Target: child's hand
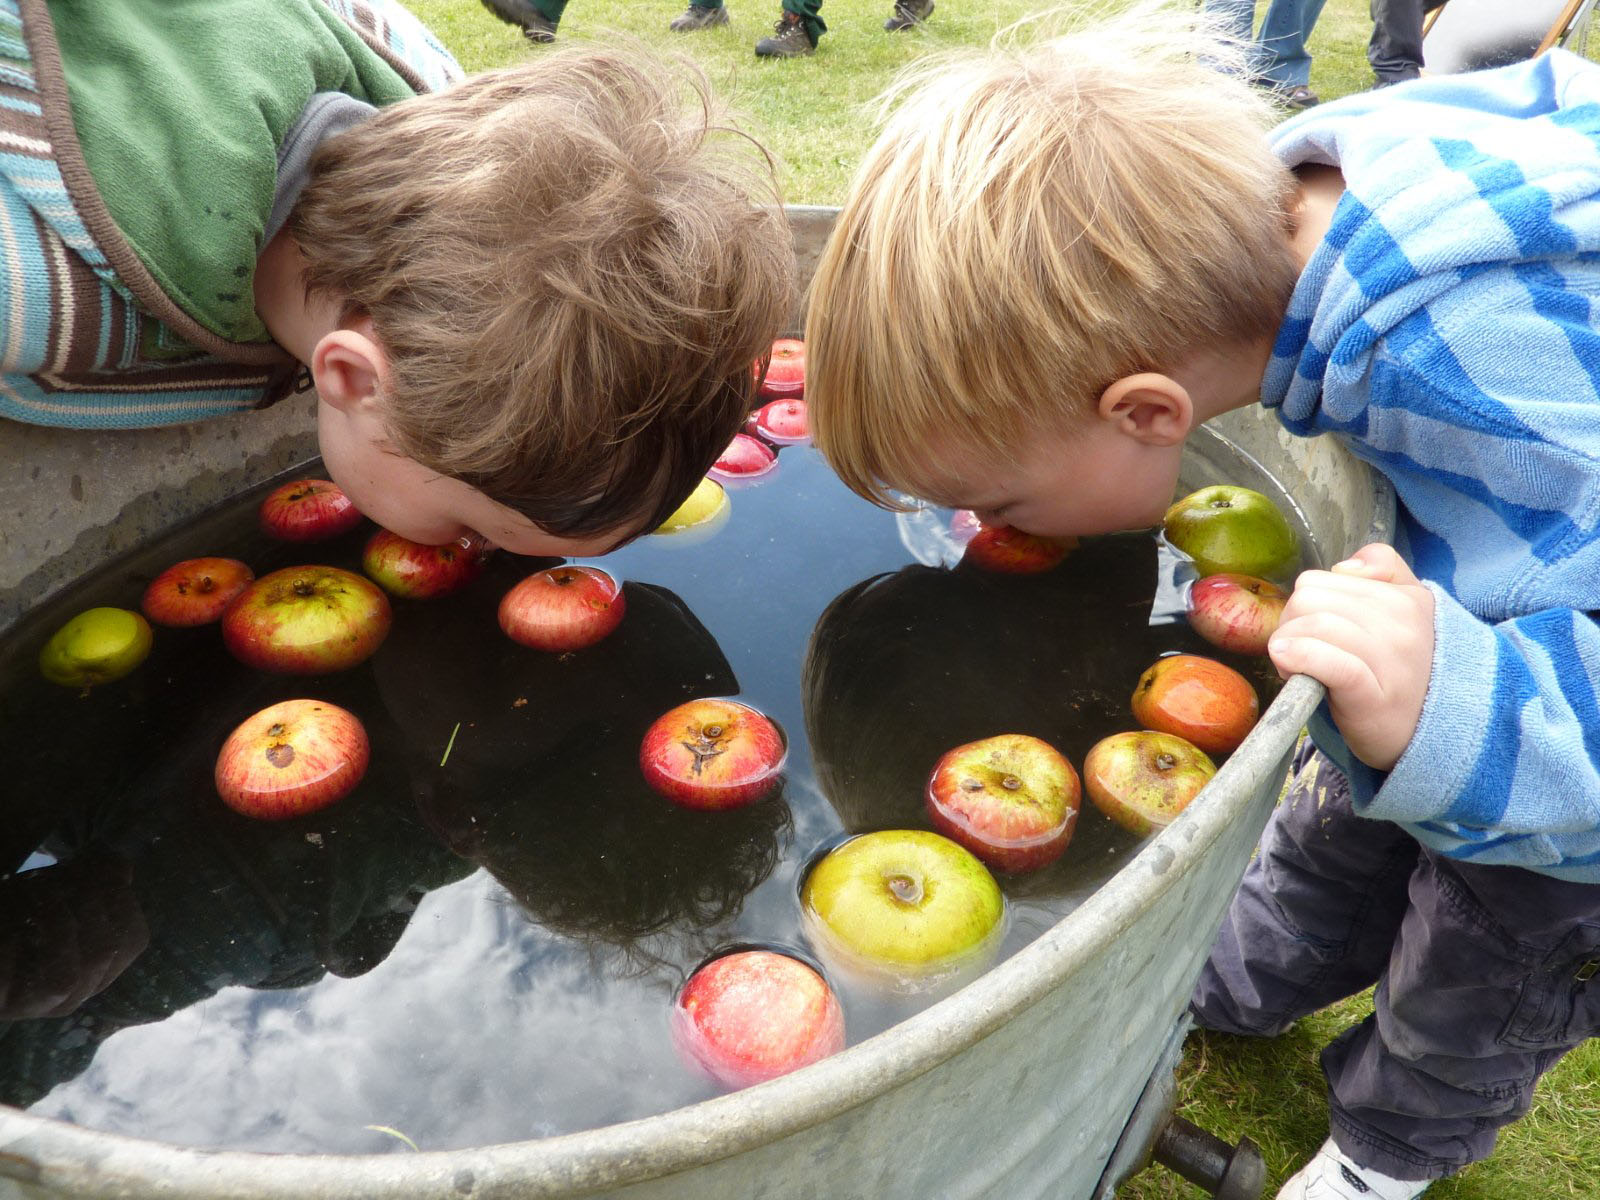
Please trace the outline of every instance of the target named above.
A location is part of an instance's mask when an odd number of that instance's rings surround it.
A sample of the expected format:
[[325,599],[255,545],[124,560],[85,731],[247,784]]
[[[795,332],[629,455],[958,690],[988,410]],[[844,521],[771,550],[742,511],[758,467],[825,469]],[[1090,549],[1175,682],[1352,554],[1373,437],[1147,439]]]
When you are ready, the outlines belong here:
[[1331,715],[1354,755],[1376,770],[1390,771],[1414,734],[1430,679],[1433,650],[1434,599],[1392,547],[1372,543],[1328,571],[1314,570],[1301,573],[1267,650],[1281,675],[1301,673],[1317,678],[1327,688]]

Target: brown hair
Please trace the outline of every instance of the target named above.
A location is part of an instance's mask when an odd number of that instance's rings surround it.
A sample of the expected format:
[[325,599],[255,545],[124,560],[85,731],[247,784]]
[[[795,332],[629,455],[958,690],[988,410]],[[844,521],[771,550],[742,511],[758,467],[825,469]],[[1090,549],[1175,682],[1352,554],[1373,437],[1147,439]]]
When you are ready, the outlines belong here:
[[321,146],[289,225],[308,262],[307,289],[343,295],[370,318],[390,360],[391,383],[382,396],[395,449],[433,470],[472,485],[557,535],[652,529],[684,499],[733,436],[751,406],[752,365],[791,318],[794,288],[793,243],[777,201],[771,158],[722,117],[701,74],[633,47],[565,49],[527,65],[483,73],[451,89],[396,104]]
[[898,508],[888,490],[929,487],[930,451],[946,447],[1004,457],[1036,432],[1070,430],[1112,381],[1140,371],[1170,369],[1192,351],[1271,334],[1281,320],[1296,276],[1287,237],[1293,178],[1271,153],[1263,135],[1273,111],[1256,90],[1214,68],[1229,52],[1171,8],[1145,6],[1064,37],[927,62],[884,101],[892,116],[864,161],[817,268],[809,304],[807,391],[816,443],[848,485],[876,503]]

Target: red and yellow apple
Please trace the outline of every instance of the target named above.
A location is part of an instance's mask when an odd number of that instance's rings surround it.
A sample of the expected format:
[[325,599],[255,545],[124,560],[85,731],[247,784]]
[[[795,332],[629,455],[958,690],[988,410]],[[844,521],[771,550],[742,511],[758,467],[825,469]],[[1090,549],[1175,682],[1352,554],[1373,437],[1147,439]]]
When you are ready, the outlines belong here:
[[700,967],[688,980],[674,1004],[672,1025],[674,1041],[681,1053],[725,1087],[740,1088],[780,1076],[840,1051],[845,1045],[844,1016],[837,997],[822,976],[808,964],[788,955],[766,950],[749,950],[726,954]]
[[158,574],[146,588],[141,601],[141,609],[150,622],[169,627],[193,627],[219,620],[230,603],[255,577],[251,568],[239,560],[221,557],[199,557],[178,562]]
[[42,675],[51,682],[71,687],[87,687],[113,681],[130,673],[146,659],[153,644],[153,633],[147,620],[139,613],[116,607],[103,606],[89,609],[76,615],[54,632],[41,648],[38,661]]
[[1178,736],[1145,729],[1114,734],[1093,745],[1084,762],[1083,781],[1087,797],[1109,819],[1133,833],[1144,836],[1171,823],[1214,776],[1217,768],[1203,751]]
[[434,598],[459,590],[480,576],[491,551],[480,539],[463,540],[439,545],[426,545],[410,541],[385,529],[378,529],[364,547],[362,565],[364,572],[393,597],[408,599]]
[[765,375],[761,381],[758,394],[765,399],[799,399],[804,395],[806,344],[799,338],[779,338],[773,342]]
[[314,699],[291,699],[274,704],[248,717],[226,738],[215,763],[214,780],[219,797],[231,808],[248,817],[270,820],[287,819],[316,811],[343,799],[360,781],[368,765],[370,750],[365,728],[355,715],[337,705]]
[[1163,517],[1163,534],[1170,544],[1193,560],[1198,576],[1230,573],[1280,579],[1296,565],[1299,554],[1298,539],[1284,515],[1267,495],[1238,485],[1219,484],[1201,488],[1172,504]]
[[1209,755],[1228,754],[1241,743],[1259,718],[1259,703],[1255,690],[1242,674],[1219,662],[1199,655],[1175,654],[1161,657],[1141,674],[1131,699],[1132,715],[1147,729],[1172,734],[1189,741]]
[[1236,573],[1221,573],[1200,578],[1189,587],[1186,602],[1189,624],[1203,638],[1222,649],[1241,654],[1264,655],[1267,651],[1267,643],[1280,622],[1288,597],[1288,592],[1268,580]]
[[757,411],[755,422],[755,428],[758,435],[765,440],[779,446],[805,443],[810,437],[808,407],[804,399],[777,399],[769,402]]
[[772,449],[756,437],[741,432],[736,435],[715,462],[711,473],[726,481],[735,482],[761,477],[771,471],[776,465],[776,456]]
[[310,542],[334,538],[355,528],[363,520],[362,515],[342,489],[327,479],[302,479],[283,484],[269,493],[261,503],[258,512],[260,529],[267,536],[287,542]]
[[508,637],[526,647],[554,653],[567,653],[598,643],[619,625],[626,611],[626,596],[617,580],[601,568],[568,564],[543,570],[524,578],[505,593],[498,607],[498,622]]
[[950,534],[953,541],[964,547],[962,561],[992,572],[1011,574],[1033,574],[1047,571],[1058,565],[1077,544],[1076,540],[1046,538],[1024,532],[1008,525],[982,522],[971,510],[958,510],[951,519]]
[[997,882],[981,861],[956,842],[928,830],[901,830],[869,832],[843,842],[814,864],[801,890],[803,920],[809,938],[825,964],[836,964],[843,973],[898,991],[919,992],[980,969],[998,948],[1004,932],[1005,901]]
[[697,809],[726,809],[747,805],[766,795],[777,785],[787,752],[786,740],[774,721],[750,706],[728,699],[704,698],[682,703],[655,720],[645,733],[638,756],[645,781],[660,794],[685,807]]
[[1057,859],[1069,844],[1081,805],[1081,783],[1072,765],[1050,744],[1027,734],[1002,734],[957,746],[940,757],[927,783],[927,807],[935,829],[965,847],[992,868],[1013,874],[1038,869]]
[[363,576],[331,566],[304,565],[274,571],[248,584],[225,611],[220,623],[225,646],[241,663],[264,671],[288,674],[322,674],[347,669],[365,661],[378,649],[390,629],[392,614],[386,594]]

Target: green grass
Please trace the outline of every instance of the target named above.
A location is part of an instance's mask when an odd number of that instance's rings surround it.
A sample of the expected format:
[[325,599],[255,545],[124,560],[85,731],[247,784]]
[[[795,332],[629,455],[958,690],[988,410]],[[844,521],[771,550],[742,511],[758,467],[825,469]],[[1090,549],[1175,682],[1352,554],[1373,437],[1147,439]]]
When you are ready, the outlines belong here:
[[[755,59],[753,41],[769,31],[779,12],[777,1],[730,0],[730,26],[691,35],[670,35],[664,27],[683,7],[677,0],[573,0],[561,24],[561,40],[603,39],[618,30],[688,54],[698,61],[755,135],[779,156],[785,198],[792,203],[838,204],[873,133],[866,108],[899,68],[929,52],[981,44],[1039,6],[1014,0],[942,0],[925,30],[890,37],[880,28],[893,0],[827,0],[823,12],[831,30],[811,58],[774,62]],[[1270,1043],[1196,1033],[1190,1040],[1180,1074],[1180,1113],[1231,1141],[1247,1134],[1263,1148],[1275,1188],[1323,1140],[1328,1126],[1317,1052],[1332,1036],[1370,1011],[1370,998],[1360,997],[1317,1014]],[[1541,1084],[1533,1111],[1504,1134],[1495,1156],[1431,1190],[1428,1200],[1571,1200],[1600,1194],[1600,1041],[1592,1041],[1565,1059]],[[471,0],[410,0],[410,4],[470,71],[503,65],[542,53]],[[1312,86],[1326,100],[1363,89],[1371,83],[1363,51],[1370,29],[1366,0],[1329,0],[1312,40]],[[1138,1175],[1120,1194],[1133,1200],[1201,1197],[1204,1193],[1158,1167]]]

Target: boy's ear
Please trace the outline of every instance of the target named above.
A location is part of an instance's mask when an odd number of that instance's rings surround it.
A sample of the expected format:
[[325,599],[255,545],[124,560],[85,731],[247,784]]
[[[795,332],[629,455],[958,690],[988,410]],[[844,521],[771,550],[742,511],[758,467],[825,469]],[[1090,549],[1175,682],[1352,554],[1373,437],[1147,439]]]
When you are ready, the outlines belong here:
[[315,346],[309,366],[319,397],[339,409],[349,411],[376,400],[387,369],[386,356],[369,329],[364,330],[359,326],[336,329],[323,336]]
[[1149,445],[1169,446],[1181,443],[1192,429],[1194,421],[1193,403],[1185,387],[1169,376],[1155,373],[1140,373],[1119,379],[1105,389],[1096,405],[1100,419],[1112,422],[1119,431]]

